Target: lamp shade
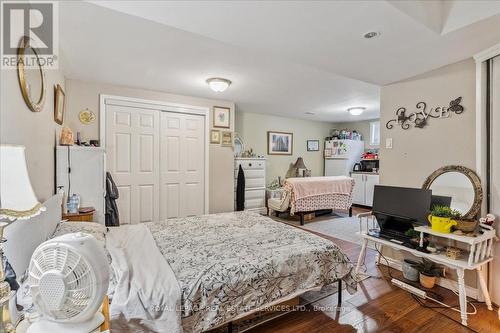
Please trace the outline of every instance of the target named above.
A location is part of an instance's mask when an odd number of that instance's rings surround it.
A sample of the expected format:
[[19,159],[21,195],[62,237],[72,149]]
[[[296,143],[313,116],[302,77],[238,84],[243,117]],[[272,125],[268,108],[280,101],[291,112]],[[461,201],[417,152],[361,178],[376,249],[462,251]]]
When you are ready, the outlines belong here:
[[28,173],[25,156],[25,146],[1,145],[0,148],[0,219],[16,220],[17,219],[28,219],[39,214],[46,209],[38,202],[31,184]]
[[295,163],[294,166],[294,168],[299,169],[307,169],[307,167],[305,165],[302,157],[299,157]]

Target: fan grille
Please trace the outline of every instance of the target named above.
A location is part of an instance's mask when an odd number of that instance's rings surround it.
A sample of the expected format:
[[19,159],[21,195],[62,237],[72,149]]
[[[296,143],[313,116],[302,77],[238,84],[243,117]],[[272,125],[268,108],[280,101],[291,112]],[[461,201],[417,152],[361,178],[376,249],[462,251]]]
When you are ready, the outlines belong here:
[[37,249],[33,256],[30,265],[30,282],[32,295],[35,305],[40,308],[42,313],[52,319],[62,321],[71,319],[83,312],[90,303],[96,292],[96,277],[87,260],[63,243],[54,243],[49,246]]

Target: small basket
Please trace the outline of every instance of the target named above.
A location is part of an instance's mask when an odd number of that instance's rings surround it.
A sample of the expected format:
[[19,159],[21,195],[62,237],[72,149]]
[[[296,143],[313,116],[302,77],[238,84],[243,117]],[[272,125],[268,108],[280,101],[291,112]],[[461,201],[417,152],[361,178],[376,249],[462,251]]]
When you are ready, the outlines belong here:
[[478,221],[474,220],[457,220],[457,225],[453,227],[457,230],[461,230],[463,232],[469,233],[474,231],[476,228],[478,224]]
[[459,259],[462,253],[461,249],[452,247],[447,247],[446,250],[446,256],[451,259],[455,260]]

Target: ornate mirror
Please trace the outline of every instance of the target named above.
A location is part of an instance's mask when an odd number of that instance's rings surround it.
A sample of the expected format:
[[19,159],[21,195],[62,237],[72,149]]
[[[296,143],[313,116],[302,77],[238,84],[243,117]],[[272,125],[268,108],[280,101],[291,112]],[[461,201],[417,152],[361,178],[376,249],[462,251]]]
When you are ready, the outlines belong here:
[[243,140],[241,139],[237,133],[235,133],[234,140],[234,156],[237,157],[241,156],[242,154],[245,150],[245,146]]
[[459,211],[465,219],[474,219],[480,211],[483,197],[481,182],[476,173],[471,169],[461,166],[452,165],[443,167],[433,172],[426,180],[422,188],[432,190],[432,195],[446,197],[451,199],[450,207]]
[[19,81],[23,97],[30,110],[34,112],[40,112],[43,107],[45,99],[45,92],[46,88],[45,83],[45,74],[37,52],[35,48],[31,47],[29,37],[22,37],[18,51],[18,73]]

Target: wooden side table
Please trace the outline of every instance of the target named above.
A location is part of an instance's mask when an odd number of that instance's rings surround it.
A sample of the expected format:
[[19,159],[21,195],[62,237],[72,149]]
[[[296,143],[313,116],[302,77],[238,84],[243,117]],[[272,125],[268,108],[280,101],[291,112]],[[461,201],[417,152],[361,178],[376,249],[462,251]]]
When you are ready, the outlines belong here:
[[93,219],[94,211],[90,211],[92,212],[78,213],[73,213],[75,214],[68,213],[62,214],[62,219],[65,220],[76,222],[93,222]]

